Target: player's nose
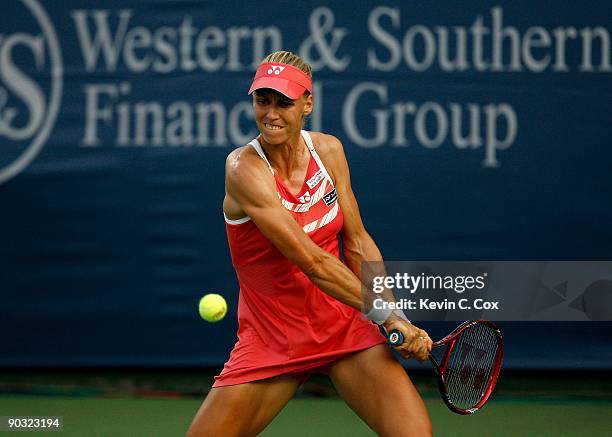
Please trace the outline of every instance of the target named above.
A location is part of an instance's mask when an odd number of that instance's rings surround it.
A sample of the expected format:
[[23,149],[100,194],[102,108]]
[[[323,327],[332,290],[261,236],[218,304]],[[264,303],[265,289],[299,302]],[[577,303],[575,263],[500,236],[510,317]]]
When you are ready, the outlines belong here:
[[267,109],[266,117],[271,120],[274,120],[279,118],[279,114],[278,107],[275,105],[273,104],[268,106],[268,111]]

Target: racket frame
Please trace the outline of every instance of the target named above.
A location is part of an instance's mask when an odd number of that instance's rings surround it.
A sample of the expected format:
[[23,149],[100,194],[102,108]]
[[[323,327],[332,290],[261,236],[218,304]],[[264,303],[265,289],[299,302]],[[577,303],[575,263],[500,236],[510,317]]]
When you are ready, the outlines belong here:
[[[503,355],[503,339],[500,330],[493,322],[483,319],[468,321],[461,324],[445,337],[433,343],[432,348],[447,346],[443,355],[440,364],[432,354],[428,355],[434,370],[439,391],[445,404],[451,411],[462,415],[473,414],[484,406],[488,400],[494,389],[501,370]],[[497,347],[492,371],[488,379],[485,393],[475,406],[468,409],[464,409],[455,405],[450,398],[448,392],[445,379],[445,375],[450,357],[452,351],[459,336],[467,329],[477,324],[484,324],[491,328],[497,340]],[[389,335],[389,341],[394,346],[400,345],[404,340],[403,335],[398,331],[394,330]]]
[[[494,389],[501,370],[503,355],[503,339],[499,328],[491,321],[481,319],[479,320],[467,321],[463,323],[442,339],[433,343],[432,348],[443,346],[447,347],[442,357],[441,363],[438,363],[434,356],[430,354],[429,358],[433,366],[440,393],[444,402],[451,411],[461,415],[473,414],[484,406],[488,400]],[[462,409],[455,405],[449,397],[445,379],[445,374],[450,356],[458,338],[465,330],[477,324],[484,324],[491,328],[497,340],[497,347],[494,360],[493,368],[486,384],[486,390],[482,397],[476,405],[468,409]]]

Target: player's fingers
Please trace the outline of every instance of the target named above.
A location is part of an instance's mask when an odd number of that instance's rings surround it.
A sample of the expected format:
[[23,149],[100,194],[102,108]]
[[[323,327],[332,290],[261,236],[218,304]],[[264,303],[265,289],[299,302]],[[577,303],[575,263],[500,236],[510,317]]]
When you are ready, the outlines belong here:
[[406,358],[414,358],[422,362],[425,356],[426,358],[426,351],[421,343],[418,337],[406,345],[406,353],[411,356]]
[[404,336],[404,342],[395,348],[401,355],[407,359],[414,358],[421,362],[428,359],[431,341],[425,331],[412,326],[411,329],[401,330]]
[[429,354],[425,346],[424,345],[420,345],[420,346],[417,353],[415,354],[417,358],[419,361],[423,361],[427,359]]
[[408,341],[405,340],[403,344],[398,347],[397,349],[402,355],[404,357],[407,359],[415,358],[416,346],[414,340],[415,339],[412,339]]
[[431,341],[427,335],[426,334],[418,337],[417,342],[418,351],[416,355],[418,356],[419,361],[423,361],[427,359],[429,355],[430,348],[429,345]]
[[414,355],[410,349],[406,347],[402,347],[404,348],[398,348],[398,350],[404,358],[409,359],[414,358]]
[[420,341],[424,344],[427,349],[428,352],[430,352],[432,348],[433,344],[433,342],[429,336],[424,330],[420,330]]

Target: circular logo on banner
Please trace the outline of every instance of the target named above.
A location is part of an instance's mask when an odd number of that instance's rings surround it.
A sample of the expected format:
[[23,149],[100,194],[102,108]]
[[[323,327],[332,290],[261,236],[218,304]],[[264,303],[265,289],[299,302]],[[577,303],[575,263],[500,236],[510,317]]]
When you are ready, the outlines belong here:
[[[61,101],[63,68],[59,42],[51,20],[37,0],[20,0],[39,28],[30,33],[21,29],[15,29],[11,32],[0,32],[0,184],[20,173],[38,154],[49,137],[57,117]],[[3,23],[0,29],[9,29],[17,23],[28,22],[12,17],[10,23]],[[3,19],[8,21],[7,13]]]

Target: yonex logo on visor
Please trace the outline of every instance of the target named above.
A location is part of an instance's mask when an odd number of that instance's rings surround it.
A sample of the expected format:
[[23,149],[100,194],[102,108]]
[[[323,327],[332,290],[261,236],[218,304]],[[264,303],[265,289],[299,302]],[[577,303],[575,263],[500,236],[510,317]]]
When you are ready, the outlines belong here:
[[258,68],[248,93],[249,94],[259,89],[271,89],[283,94],[291,99],[298,99],[307,91],[312,94],[312,80],[310,76],[295,66],[287,64],[269,63],[262,63]]
[[270,69],[267,70],[267,74],[271,74],[273,73],[277,75],[281,75],[279,74],[286,68],[283,66],[272,65]]

